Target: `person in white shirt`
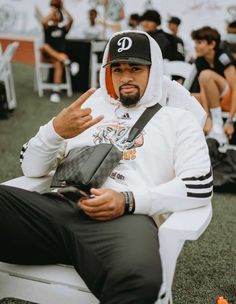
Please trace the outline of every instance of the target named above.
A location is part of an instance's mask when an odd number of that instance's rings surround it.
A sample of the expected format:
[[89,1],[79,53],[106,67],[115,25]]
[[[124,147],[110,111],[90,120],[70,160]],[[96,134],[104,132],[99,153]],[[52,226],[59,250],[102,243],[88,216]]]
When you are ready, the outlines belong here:
[[103,30],[102,37],[104,39],[108,39],[116,32],[120,31],[124,28],[125,22],[125,14],[124,5],[122,0],[109,0],[111,1],[105,0],[100,0],[103,5],[103,12],[99,14],[100,16],[97,20],[97,24],[102,26]]
[[[106,46],[100,76],[101,89],[91,89],[62,111],[46,124],[40,127],[38,132],[24,147],[21,155],[23,172],[26,176],[35,177],[46,175],[57,166],[58,162],[66,156],[72,148],[101,143],[112,143],[123,152],[123,158],[104,183],[101,188],[90,188],[90,197],[73,201],[54,192],[42,194],[0,185],[0,239],[1,243],[0,260],[16,263],[54,263],[73,264],[91,291],[103,304],[122,303],[152,304],[161,297],[162,271],[159,252],[158,229],[153,217],[159,214],[195,208],[210,204],[212,195],[212,177],[208,150],[202,128],[205,121],[205,114],[198,102],[180,85],[163,76],[162,68],[163,60],[159,46],[147,33],[139,31],[122,31],[113,35]],[[147,124],[139,136],[130,143],[126,139],[131,128],[146,108],[150,107],[159,102],[163,106]]]
[[83,32],[86,39],[97,40],[98,40],[102,38],[102,30],[103,32],[101,25],[98,25],[96,21],[97,19],[97,10],[93,8],[91,9],[90,9],[88,13],[89,23],[87,27],[85,28]]

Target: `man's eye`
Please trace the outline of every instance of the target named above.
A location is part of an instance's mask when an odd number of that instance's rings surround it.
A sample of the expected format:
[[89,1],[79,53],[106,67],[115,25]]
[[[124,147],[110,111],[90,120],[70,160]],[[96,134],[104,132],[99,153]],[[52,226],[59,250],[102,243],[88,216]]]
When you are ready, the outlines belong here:
[[114,67],[113,72],[117,72],[116,73],[121,71],[121,69],[119,68],[115,68]]
[[135,71],[140,71],[142,69],[139,67],[132,67],[132,70]]

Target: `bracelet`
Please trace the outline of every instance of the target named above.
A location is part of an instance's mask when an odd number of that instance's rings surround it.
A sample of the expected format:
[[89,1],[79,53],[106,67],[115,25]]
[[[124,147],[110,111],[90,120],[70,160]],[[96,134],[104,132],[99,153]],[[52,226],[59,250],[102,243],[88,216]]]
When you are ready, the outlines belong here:
[[125,206],[124,214],[130,214],[134,213],[135,209],[135,202],[133,194],[131,191],[125,191],[123,192],[122,192],[124,196]]
[[226,120],[225,124],[230,125],[232,125],[233,127],[234,123],[233,118],[232,117],[228,117]]

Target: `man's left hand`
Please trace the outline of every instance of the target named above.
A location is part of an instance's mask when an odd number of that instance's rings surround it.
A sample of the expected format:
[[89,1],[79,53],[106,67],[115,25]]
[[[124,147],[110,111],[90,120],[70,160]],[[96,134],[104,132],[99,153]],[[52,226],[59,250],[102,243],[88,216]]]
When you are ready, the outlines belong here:
[[123,215],[125,210],[124,195],[120,192],[105,188],[96,189],[92,188],[90,192],[91,192],[91,198],[88,199],[86,198],[81,199],[78,203],[80,208],[90,217],[93,219],[104,221],[114,219]]

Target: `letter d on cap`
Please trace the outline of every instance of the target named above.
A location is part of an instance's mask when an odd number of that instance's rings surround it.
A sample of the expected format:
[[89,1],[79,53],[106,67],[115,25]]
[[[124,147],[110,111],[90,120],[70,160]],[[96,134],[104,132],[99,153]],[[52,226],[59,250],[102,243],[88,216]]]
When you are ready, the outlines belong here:
[[118,48],[118,50],[117,50],[119,53],[125,50],[126,50],[130,49],[132,45],[132,41],[131,38],[127,37],[122,37],[122,38],[118,40],[117,45],[122,47]]

